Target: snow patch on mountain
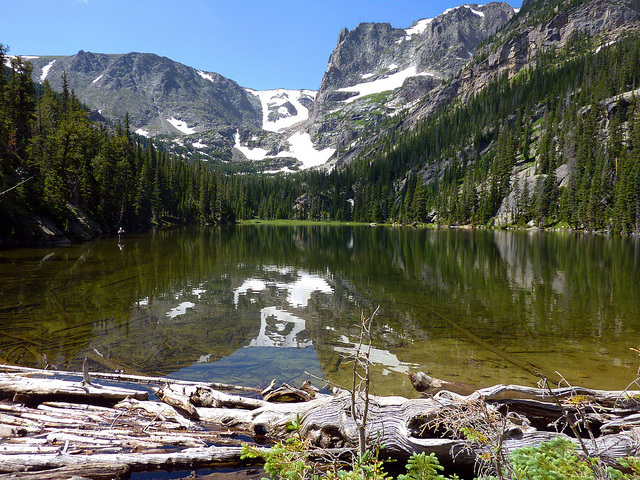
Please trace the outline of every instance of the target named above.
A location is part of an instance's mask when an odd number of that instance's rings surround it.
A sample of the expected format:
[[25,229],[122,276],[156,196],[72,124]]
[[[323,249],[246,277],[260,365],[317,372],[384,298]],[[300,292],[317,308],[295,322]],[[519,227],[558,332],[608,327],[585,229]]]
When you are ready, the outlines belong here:
[[462,6],[468,9],[472,11],[471,12],[477,15],[478,16],[483,17],[485,16],[484,12],[479,11],[472,8],[472,6],[468,5],[464,5]]
[[[485,17],[485,16],[484,12],[477,10],[474,9],[472,5],[461,5],[461,6],[450,8],[444,11],[441,15],[445,15],[461,8],[466,8],[470,10],[475,14],[481,17]],[[480,8],[484,6],[485,5],[474,5]]]
[[92,81],[92,84],[94,84],[101,80],[103,78],[104,74],[102,74],[96,78]]
[[[309,118],[309,112],[306,106],[301,103],[301,99],[305,98],[311,101],[315,100],[316,92],[311,90],[291,90],[281,89],[258,91],[250,89],[245,89],[250,93],[257,97],[261,102],[263,117],[262,128],[267,131],[277,132],[290,127]],[[292,114],[287,107],[293,107],[295,113]]]
[[56,61],[57,60],[53,60],[43,68],[42,73],[40,79],[40,83],[43,83],[47,77],[51,68],[52,68]]
[[257,147],[253,148],[241,145],[239,131],[234,135],[235,143],[234,147],[244,154],[247,159],[254,161],[262,160],[270,158],[289,157],[295,158],[302,163],[302,169],[307,169],[325,164],[329,160],[336,150],[332,148],[328,148],[321,150],[316,150],[308,133],[298,132],[290,136],[287,140],[290,145],[290,149],[286,151],[281,151],[275,156],[269,156],[267,150]]
[[187,123],[183,121],[176,119],[172,117],[167,119],[167,120],[171,125],[182,133],[188,135],[192,134],[196,132],[197,131],[193,128],[188,127]]
[[316,150],[308,133],[297,132],[288,139],[288,140],[291,145],[291,155],[303,163],[303,169],[307,169],[325,164],[331,157],[335,153],[336,149],[331,148],[327,148],[320,151]]
[[198,70],[197,72],[203,79],[208,80],[212,82],[214,82],[213,76],[210,74],[206,72]]
[[151,138],[151,135],[148,131],[141,128],[140,128],[135,131],[136,134],[147,138]]
[[239,132],[237,132],[234,135],[235,142],[234,147],[242,153],[248,160],[255,161],[264,160],[268,155],[268,151],[264,149],[257,147],[249,147],[241,145]]
[[433,20],[433,17],[428,19],[423,19],[416,22],[410,28],[405,30],[405,36],[401,39],[395,43],[401,43],[405,41],[411,40],[412,36],[416,34],[418,35],[422,34]]
[[[16,58],[19,56],[12,55],[5,55],[4,60],[4,62],[7,67],[11,68],[11,60]],[[21,57],[23,61],[28,61],[30,60],[40,58],[37,56],[20,56]]]
[[433,76],[433,74],[425,72],[417,73],[417,67],[413,66],[406,69],[383,78],[370,82],[361,83],[353,86],[340,88],[338,91],[355,92],[359,94],[349,98],[344,101],[346,103],[350,103],[368,95],[396,89],[402,86],[405,80],[411,77],[420,76]]

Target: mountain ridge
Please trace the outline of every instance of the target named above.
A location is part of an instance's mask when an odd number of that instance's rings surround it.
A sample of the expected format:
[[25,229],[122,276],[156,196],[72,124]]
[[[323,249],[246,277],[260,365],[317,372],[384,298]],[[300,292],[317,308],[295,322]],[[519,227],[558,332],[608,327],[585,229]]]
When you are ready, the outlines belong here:
[[[205,72],[151,53],[103,54],[80,51],[71,57],[32,57],[34,82],[48,81],[55,90],[61,90],[61,74],[66,71],[67,81],[81,101],[107,118],[120,121],[128,113],[130,122],[136,132],[148,137],[164,137],[210,161],[250,160],[267,162],[264,169],[309,168],[343,156],[345,148],[358,139],[370,125],[383,121],[414,103],[464,64],[479,41],[496,30],[514,14],[513,8],[504,3],[472,4],[447,10],[433,19],[416,20],[409,28],[395,28],[388,24],[362,23],[351,31],[343,28],[318,91],[273,89],[273,96],[245,87],[214,72]],[[351,48],[351,54],[360,58],[358,62],[350,61],[342,43],[351,44],[356,35],[370,42],[363,49]],[[389,95],[372,105],[366,97],[380,93],[400,89],[396,95]],[[373,35],[378,37],[378,46],[369,41]],[[277,95],[290,97],[280,102]],[[298,98],[303,98],[304,104],[296,103]],[[281,159],[289,159],[283,168]],[[380,46],[387,50],[382,56]]]

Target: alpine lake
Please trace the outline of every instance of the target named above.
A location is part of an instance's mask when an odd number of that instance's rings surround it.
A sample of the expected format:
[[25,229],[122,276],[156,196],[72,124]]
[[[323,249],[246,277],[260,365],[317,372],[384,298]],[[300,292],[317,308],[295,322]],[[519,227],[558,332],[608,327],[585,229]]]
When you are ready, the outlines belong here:
[[535,386],[541,374],[551,379],[561,375],[568,384],[601,389],[624,389],[638,377],[640,338],[640,238],[549,232],[334,225],[257,225],[183,227],[103,239],[80,245],[0,251],[0,362],[59,370],[80,370],[86,357],[91,371],[115,371],[261,387],[273,380],[300,385],[305,379],[322,388],[325,379],[336,385],[351,387],[353,356],[359,344],[361,316],[369,317],[379,307],[372,324],[371,375],[373,394],[417,397],[405,372],[421,371],[438,378],[485,387],[499,383]]

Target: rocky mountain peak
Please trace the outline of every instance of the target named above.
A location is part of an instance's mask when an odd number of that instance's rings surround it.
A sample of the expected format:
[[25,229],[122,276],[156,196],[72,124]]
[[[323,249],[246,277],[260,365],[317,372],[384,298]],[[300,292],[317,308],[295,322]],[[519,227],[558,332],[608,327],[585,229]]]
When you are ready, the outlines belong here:
[[467,64],[480,43],[506,24],[516,13],[508,3],[494,2],[484,5],[470,4],[447,10],[436,17],[418,20],[408,28],[395,28],[387,23],[361,23],[351,31],[344,29],[340,32],[336,48],[332,53],[312,110],[309,132],[316,138],[320,146],[343,149],[345,161],[358,150],[355,144],[365,131],[386,117],[394,115],[411,106],[446,79],[451,78]]

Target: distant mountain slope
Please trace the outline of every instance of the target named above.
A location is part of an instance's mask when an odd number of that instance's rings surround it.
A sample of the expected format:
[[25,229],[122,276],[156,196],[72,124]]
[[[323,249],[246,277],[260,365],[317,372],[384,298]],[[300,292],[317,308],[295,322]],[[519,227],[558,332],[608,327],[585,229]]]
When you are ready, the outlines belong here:
[[235,82],[216,73],[199,71],[155,54],[141,53],[131,53],[124,55],[106,55],[80,51],[75,56],[54,58],[44,57],[32,59],[34,79],[42,82],[46,78],[54,89],[60,90],[62,85],[62,74],[66,73],[68,85],[84,103],[109,118],[122,119],[129,112],[131,125],[148,135],[169,134],[186,134],[243,125],[261,126],[262,118],[260,103]]
[[34,81],[48,80],[54,89],[61,90],[63,71],[69,86],[88,107],[113,120],[122,120],[127,111],[134,131],[146,136],[167,136],[183,147],[209,160],[260,160],[262,170],[302,168],[324,164],[331,158],[345,157],[345,162],[355,154],[354,143],[367,130],[388,118],[410,108],[444,80],[455,74],[469,59],[478,43],[504,25],[515,13],[506,3],[493,3],[486,5],[468,5],[447,11],[435,18],[419,20],[407,29],[393,28],[388,24],[361,24],[351,32],[345,29],[340,33],[338,45],[332,54],[319,92],[277,90],[262,92],[246,89],[219,74],[200,71],[154,54],[136,53],[109,55],[81,51],[70,57],[32,57]]
[[628,32],[635,30],[640,26],[640,2],[636,0],[618,0],[614,2],[607,0],[524,0],[521,11],[505,28],[498,32],[484,45],[479,48],[474,57],[449,84],[434,91],[431,100],[423,103],[412,112],[412,117],[417,120],[427,117],[457,96],[463,102],[473,95],[481,91],[490,83],[504,74],[512,77],[525,68],[535,67],[537,58],[540,53],[564,48],[569,43],[580,37],[587,37],[596,39],[600,46],[609,44]]

